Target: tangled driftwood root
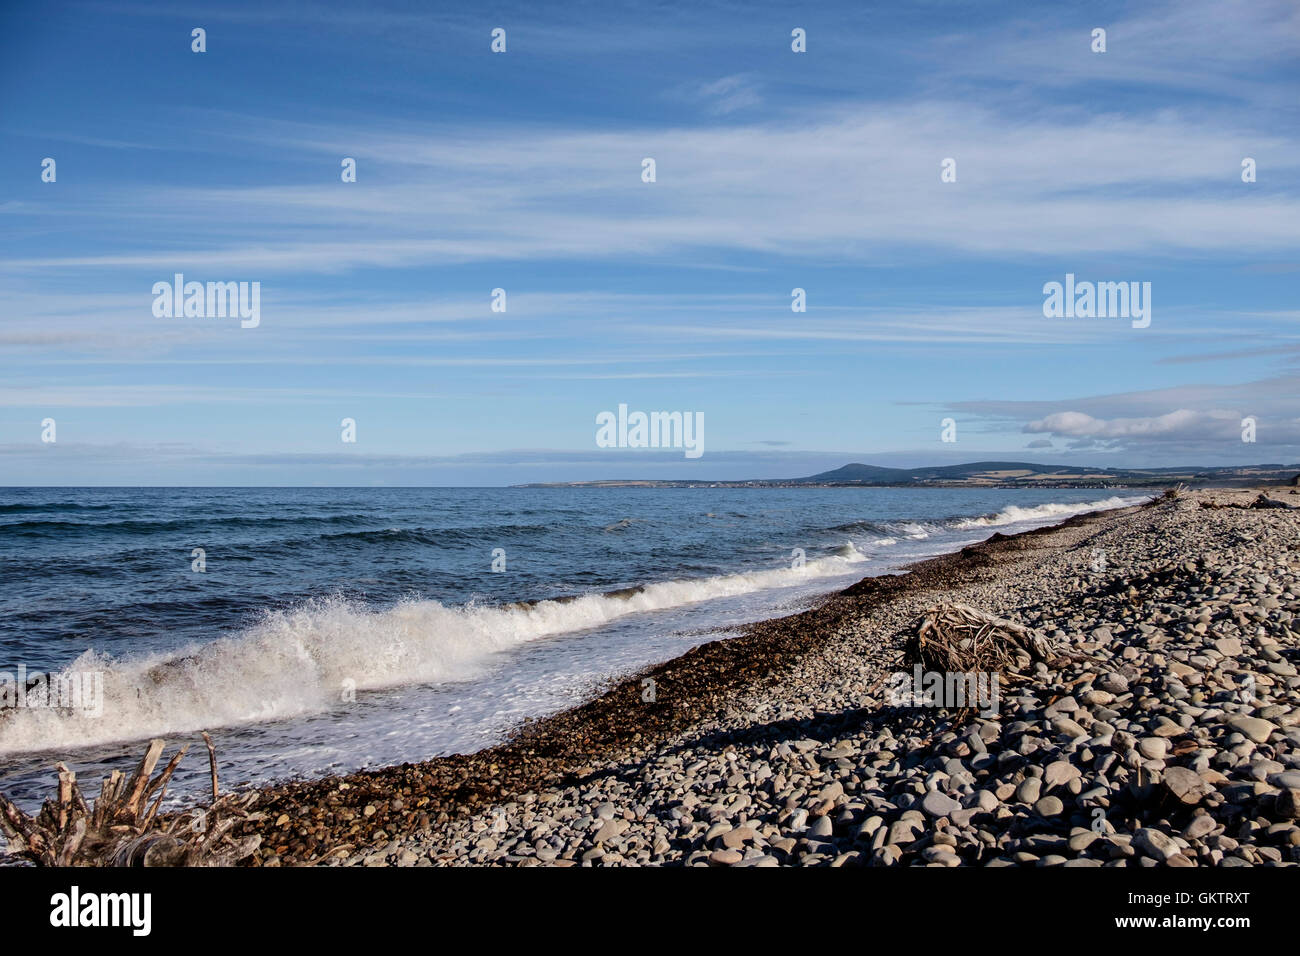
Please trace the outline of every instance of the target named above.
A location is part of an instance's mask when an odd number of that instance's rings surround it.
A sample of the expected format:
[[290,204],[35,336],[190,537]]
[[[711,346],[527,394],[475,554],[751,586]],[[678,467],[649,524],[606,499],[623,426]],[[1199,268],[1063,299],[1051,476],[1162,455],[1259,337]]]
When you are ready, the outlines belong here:
[[1046,640],[1030,629],[963,604],[938,604],[927,609],[919,620],[904,647],[904,662],[909,668],[919,663],[924,670],[949,673],[976,673],[997,674],[1003,682],[1025,681],[1029,678],[1022,673],[1034,662],[1052,663],[1054,656]]
[[1262,492],[1248,504],[1243,504],[1239,502],[1228,502],[1200,501],[1200,507],[1207,509],[1242,509],[1249,510],[1272,509],[1296,510],[1296,506],[1270,498]]
[[165,747],[163,739],[153,739],[135,772],[129,779],[119,770],[104,780],[92,810],[83,796],[74,773],[62,763],[58,763],[58,798],[47,801],[33,818],[0,794],[0,831],[18,843],[12,854],[41,866],[229,866],[251,855],[261,843],[257,835],[235,841],[228,832],[248,816],[248,810],[258,795],[219,797],[215,751],[205,732],[211,766],[212,804],[205,808],[195,808],[160,819],[159,812],[169,780],[188,749],[182,746],[157,776],[151,777]]

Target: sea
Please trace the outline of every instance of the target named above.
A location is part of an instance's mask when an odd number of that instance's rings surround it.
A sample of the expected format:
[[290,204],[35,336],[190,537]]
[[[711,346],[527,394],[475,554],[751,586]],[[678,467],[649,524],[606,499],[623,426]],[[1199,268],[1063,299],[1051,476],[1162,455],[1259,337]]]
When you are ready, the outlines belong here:
[[152,736],[191,747],[168,792],[173,804],[198,799],[209,785],[204,729],[215,739],[223,786],[285,781],[477,750],[499,741],[524,721],[577,705],[629,674],[762,619],[794,613],[866,576],[897,573],[909,563],[1003,534],[1055,523],[1073,514],[1134,504],[1147,498],[1136,492],[1089,489],[785,488],[554,488],[0,488],[0,791],[30,810],[53,792],[55,762],[66,761],[91,792],[111,769],[131,769]]

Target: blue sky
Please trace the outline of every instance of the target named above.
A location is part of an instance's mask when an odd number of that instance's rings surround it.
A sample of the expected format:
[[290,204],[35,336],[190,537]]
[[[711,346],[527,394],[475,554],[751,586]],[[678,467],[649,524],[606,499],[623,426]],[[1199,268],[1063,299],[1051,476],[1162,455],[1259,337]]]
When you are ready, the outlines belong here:
[[[761,4],[366,4],[363,11],[334,3],[50,4],[0,13],[0,484],[485,484],[624,477],[746,478],[800,476],[855,460],[903,466],[996,457],[1100,465],[1226,464],[1300,461],[1300,9],[1293,2]],[[703,413],[705,454],[597,448],[595,416],[618,407]],[[1122,318],[1044,318],[1044,282],[1082,280],[1151,282],[1152,324],[1138,329]],[[190,281],[259,281],[262,320],[154,316],[152,286],[180,272]],[[357,182],[341,182],[342,158],[356,158]],[[1241,442],[1243,417],[1257,419],[1256,443]],[[792,288],[806,289],[807,312],[790,311]],[[807,53],[791,52],[793,28],[807,30]],[[191,52],[192,28],[206,29],[206,53]],[[955,158],[957,182],[940,182],[940,163]],[[1242,158],[1256,160],[1257,182],[1241,182]],[[355,419],[357,442],[341,442],[341,419]],[[492,289],[506,289],[506,313],[490,310]],[[506,29],[506,53],[490,52],[495,27]],[[57,181],[41,181],[43,158],[56,159]],[[942,419],[955,420],[957,442],[941,442]],[[641,181],[643,158],[656,159],[656,182]],[[41,442],[43,419],[56,420],[56,442]],[[1106,53],[1091,52],[1096,27],[1106,29]]]

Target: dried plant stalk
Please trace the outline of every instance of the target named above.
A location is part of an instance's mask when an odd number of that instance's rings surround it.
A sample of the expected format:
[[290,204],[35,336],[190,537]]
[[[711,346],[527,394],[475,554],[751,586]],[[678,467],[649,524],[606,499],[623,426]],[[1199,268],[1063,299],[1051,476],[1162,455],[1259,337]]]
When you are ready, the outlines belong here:
[[47,801],[33,818],[0,794],[0,831],[18,843],[15,855],[41,866],[230,866],[251,855],[261,843],[258,835],[235,841],[228,832],[246,816],[250,801],[218,795],[215,748],[205,732],[211,766],[212,802],[207,808],[194,808],[161,820],[158,814],[169,782],[188,747],[181,747],[157,776],[151,776],[166,747],[162,739],[152,740],[131,778],[116,770],[102,782],[99,797],[90,808],[79,789],[75,773],[59,763],[57,798]]

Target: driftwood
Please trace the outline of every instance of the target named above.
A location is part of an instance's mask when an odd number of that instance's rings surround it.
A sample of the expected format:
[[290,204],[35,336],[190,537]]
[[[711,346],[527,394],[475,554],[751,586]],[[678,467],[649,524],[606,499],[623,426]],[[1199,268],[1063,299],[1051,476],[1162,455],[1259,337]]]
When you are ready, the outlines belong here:
[[1200,506],[1207,509],[1240,509],[1249,510],[1272,509],[1296,510],[1296,506],[1270,498],[1265,493],[1261,493],[1247,505],[1237,502],[1223,503],[1208,501],[1201,501]]
[[78,785],[75,773],[59,762],[57,799],[47,800],[34,818],[0,794],[0,831],[18,843],[14,855],[41,866],[229,866],[251,855],[261,843],[258,835],[235,841],[228,832],[245,817],[256,795],[241,799],[218,794],[215,749],[205,732],[211,766],[212,802],[207,808],[194,808],[162,818],[158,816],[168,783],[188,748],[181,747],[156,777],[152,774],[164,752],[164,740],[153,739],[131,778],[116,770],[102,782],[99,797],[89,807]]
[[1265,493],[1261,493],[1247,507],[1251,509],[1276,509],[1293,510],[1295,506],[1268,497]]
[[1046,640],[1028,628],[962,604],[951,603],[932,606],[924,612],[904,647],[904,661],[908,667],[919,663],[924,670],[948,673],[967,673],[980,672],[998,675],[1002,682],[1026,681],[1028,676],[1018,673],[1036,661],[1051,663],[1054,657]]

